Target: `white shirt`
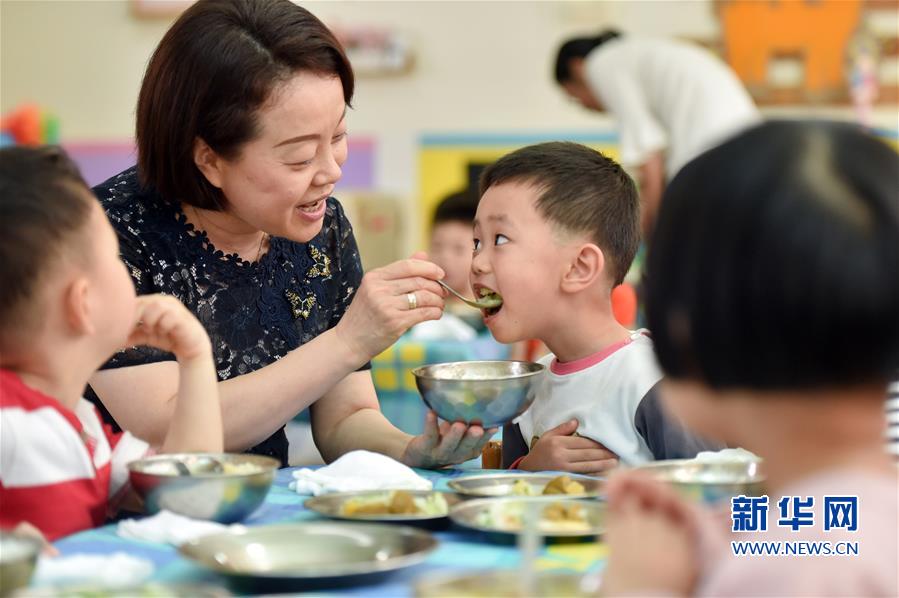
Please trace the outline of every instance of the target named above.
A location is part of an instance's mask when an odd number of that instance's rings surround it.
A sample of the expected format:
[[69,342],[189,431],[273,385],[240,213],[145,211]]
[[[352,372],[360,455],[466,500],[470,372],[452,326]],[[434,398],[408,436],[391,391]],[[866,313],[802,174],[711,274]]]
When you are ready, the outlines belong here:
[[592,90],[604,106],[617,120],[620,131],[621,163],[631,168],[643,164],[653,152],[665,150],[666,177],[669,181],[689,160],[743,129],[760,121],[760,116],[749,95],[732,70],[711,53],[699,47],[673,40],[646,38],[628,35],[608,41],[589,54],[585,63],[586,77]]

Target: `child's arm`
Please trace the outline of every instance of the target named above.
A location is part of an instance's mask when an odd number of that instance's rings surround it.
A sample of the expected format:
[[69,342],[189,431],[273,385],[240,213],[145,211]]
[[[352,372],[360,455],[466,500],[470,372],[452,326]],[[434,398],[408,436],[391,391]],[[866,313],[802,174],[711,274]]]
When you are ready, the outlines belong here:
[[687,596],[693,593],[699,575],[700,555],[700,513],[682,499],[669,487],[638,473],[623,472],[612,477],[606,487],[608,515],[604,539],[609,548],[609,560],[603,575],[602,596],[633,595],[668,595]]
[[508,424],[503,427],[502,436],[502,468],[507,469],[511,468],[513,464],[528,453],[528,445],[524,440],[518,424]]
[[179,386],[172,420],[161,448],[161,452],[223,452],[223,432],[221,410],[216,376],[209,337],[200,322],[175,298],[163,295],[138,296],[137,323],[128,341],[132,345],[148,345],[173,353],[177,360],[179,368]]
[[637,406],[634,417],[635,427],[646,443],[655,460],[678,459],[692,459],[701,451],[718,451],[726,447],[722,444],[704,439],[692,433],[671,413],[664,408],[658,393],[659,382],[650,389]]
[[578,420],[570,420],[546,432],[535,442],[530,451],[518,464],[519,469],[534,471],[562,471],[586,474],[596,474],[617,466],[618,462],[617,456],[601,444],[591,439],[574,435],[579,425]]

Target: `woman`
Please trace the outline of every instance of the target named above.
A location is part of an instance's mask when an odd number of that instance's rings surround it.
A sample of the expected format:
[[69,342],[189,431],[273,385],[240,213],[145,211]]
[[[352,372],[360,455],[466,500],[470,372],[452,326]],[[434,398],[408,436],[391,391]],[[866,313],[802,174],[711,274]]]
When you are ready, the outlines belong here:
[[[413,438],[396,429],[381,415],[367,363],[413,324],[441,317],[444,294],[435,281],[444,275],[440,267],[417,258],[399,262],[362,276],[356,242],[340,204],[330,196],[347,155],[345,115],[353,94],[354,76],[338,40],[316,17],[288,0],[201,0],[186,11],[165,35],[149,63],[137,104],[138,165],[94,188],[119,236],[121,254],[140,293],[163,292],[179,297],[203,321],[213,341],[222,403],[226,450],[274,455],[286,466],[287,442],[283,425],[310,404],[315,442],[328,461],[352,449],[363,448],[384,453],[415,467],[458,463],[476,455],[489,436],[478,426],[440,424],[430,412],[424,435]],[[162,437],[170,421],[177,385],[174,357],[145,348],[130,348],[117,355],[90,383],[93,391],[117,423],[151,442]]]

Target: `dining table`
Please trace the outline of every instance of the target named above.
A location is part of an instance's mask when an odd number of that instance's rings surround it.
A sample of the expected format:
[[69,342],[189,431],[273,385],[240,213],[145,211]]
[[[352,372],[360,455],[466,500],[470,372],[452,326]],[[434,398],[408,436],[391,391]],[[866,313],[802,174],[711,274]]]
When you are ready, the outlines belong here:
[[[372,578],[361,577],[348,585],[342,584],[338,587],[314,587],[315,595],[353,595],[402,597],[413,596],[416,582],[440,575],[502,569],[514,569],[520,566],[520,556],[514,541],[497,541],[497,537],[451,524],[441,530],[432,531],[439,544],[422,563]],[[243,586],[237,592],[226,578],[183,557],[175,546],[121,537],[117,534],[117,524],[112,524],[64,537],[54,543],[61,556],[126,554],[151,561],[154,567],[153,575],[146,582],[175,586],[219,586],[237,594],[256,593],[255,588]],[[262,505],[241,523],[246,526],[321,521],[325,518],[303,506],[309,496],[297,494],[289,485],[297,468],[284,468],[277,471],[273,484]],[[549,544],[541,547],[536,562],[536,571],[560,571],[580,573],[602,570],[606,555],[606,547],[596,538],[581,542]],[[499,472],[474,468],[467,466],[434,470],[416,469],[416,473],[432,482],[435,490],[450,491],[446,483],[459,476]],[[289,593],[304,594],[304,588],[300,585],[291,588]]]

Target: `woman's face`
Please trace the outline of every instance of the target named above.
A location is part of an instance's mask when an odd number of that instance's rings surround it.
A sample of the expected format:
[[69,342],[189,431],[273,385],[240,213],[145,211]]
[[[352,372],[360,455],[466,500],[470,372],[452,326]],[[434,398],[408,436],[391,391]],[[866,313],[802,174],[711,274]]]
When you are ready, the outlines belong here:
[[274,90],[270,98],[257,112],[260,135],[242,146],[240,156],[233,160],[217,159],[214,184],[221,189],[228,201],[227,212],[248,225],[249,229],[262,231],[299,242],[308,242],[321,230],[327,199],[341,175],[341,168],[347,157],[346,125],[345,121],[346,105],[340,78],[301,72]]

